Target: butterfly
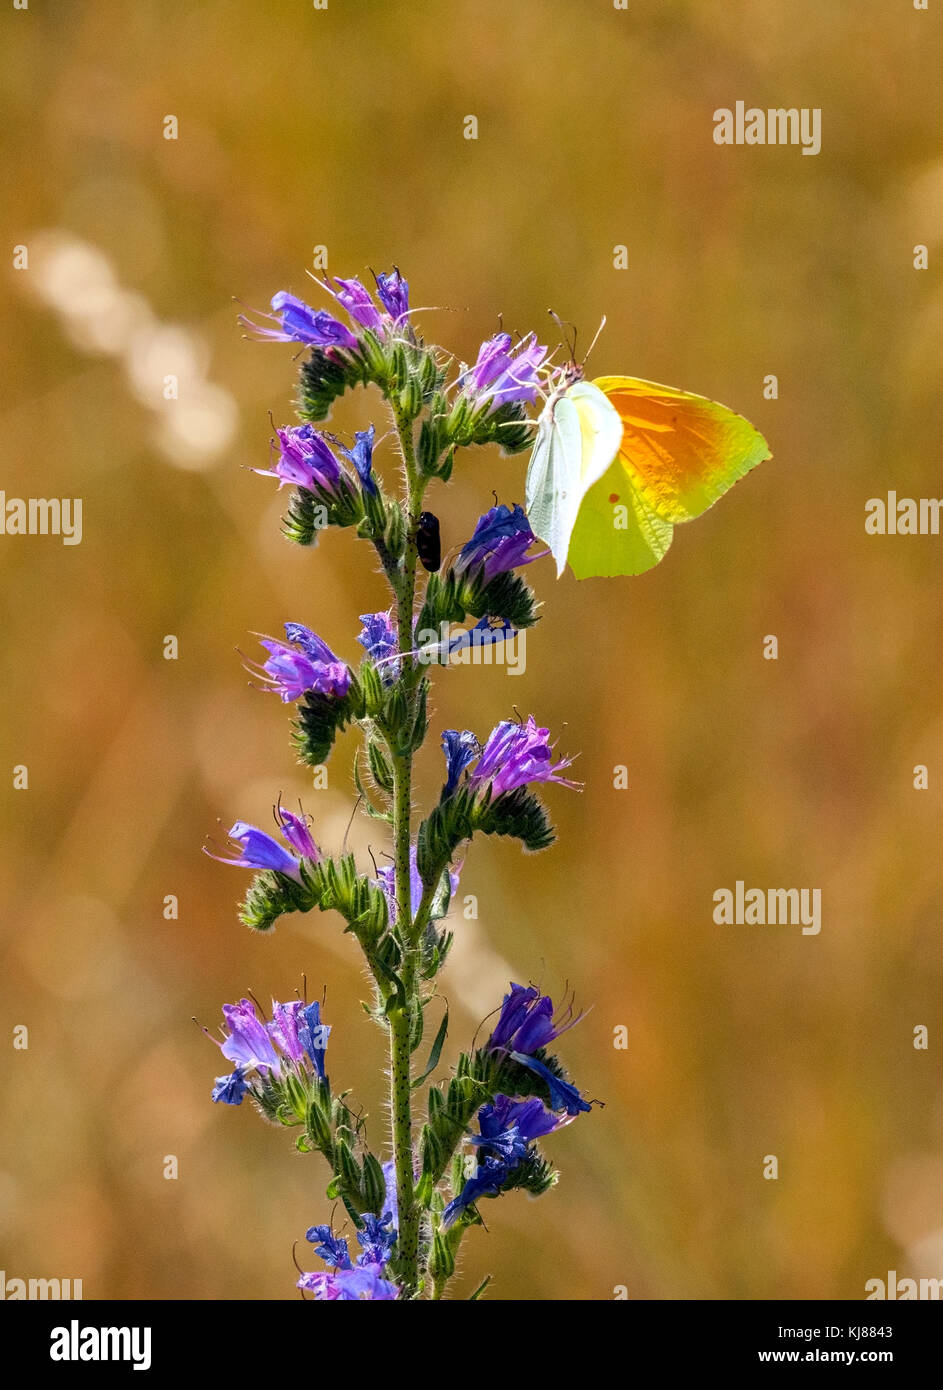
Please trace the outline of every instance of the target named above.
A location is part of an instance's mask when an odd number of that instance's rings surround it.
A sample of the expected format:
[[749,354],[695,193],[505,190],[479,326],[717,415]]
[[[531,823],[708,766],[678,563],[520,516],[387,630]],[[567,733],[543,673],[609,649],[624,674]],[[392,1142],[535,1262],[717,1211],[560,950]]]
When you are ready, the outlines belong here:
[[533,532],[551,548],[559,576],[568,562],[577,578],[640,574],[660,563],[672,542],[674,525],[698,517],[753,467],[772,456],[765,438],[744,418],[707,398],[653,382],[626,376],[609,376],[586,382],[579,366],[564,367],[561,382],[540,415],[526,482],[526,510]]

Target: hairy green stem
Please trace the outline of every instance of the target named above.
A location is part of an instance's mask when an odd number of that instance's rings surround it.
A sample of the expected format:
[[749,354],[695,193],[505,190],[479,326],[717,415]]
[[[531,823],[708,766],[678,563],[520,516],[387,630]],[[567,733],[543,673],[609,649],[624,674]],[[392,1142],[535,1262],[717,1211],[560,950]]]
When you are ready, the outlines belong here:
[[[393,848],[397,922],[403,953],[401,972],[405,1004],[395,1007],[389,1014],[392,1142],[397,1188],[398,1212],[398,1272],[407,1296],[415,1296],[419,1282],[419,1239],[421,1214],[416,1201],[412,1123],[412,1074],[411,1061],[413,1021],[421,1005],[418,997],[416,964],[417,946],[412,915],[410,865],[412,753],[392,753],[393,784]],[[407,528],[406,547],[400,571],[392,582],[395,597],[398,645],[401,656],[401,678],[409,691],[410,707],[415,704],[409,681],[415,664],[412,657],[417,555],[416,535],[424,488],[417,474],[411,423],[394,407],[394,414],[403,457],[407,497]]]

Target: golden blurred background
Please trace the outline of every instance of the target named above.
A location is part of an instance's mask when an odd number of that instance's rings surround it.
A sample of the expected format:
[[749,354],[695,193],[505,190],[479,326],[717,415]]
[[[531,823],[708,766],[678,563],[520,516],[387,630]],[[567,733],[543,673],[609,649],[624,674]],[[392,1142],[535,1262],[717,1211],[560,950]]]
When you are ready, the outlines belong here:
[[[560,1051],[581,1089],[607,1103],[547,1143],[562,1183],[539,1203],[515,1193],[482,1208],[489,1228],[466,1236],[458,1296],[492,1270],[495,1296],[520,1299],[697,1298],[858,1298],[890,1269],[943,1277],[943,1086],[941,1082],[941,538],[866,537],[863,504],[874,495],[940,495],[943,190],[940,7],[853,0],[580,0],[203,3],[97,3],[5,11],[2,46],[4,312],[1,486],[9,496],[82,496],[84,540],[2,536],[2,1028],[6,1057],[0,1173],[0,1264],[7,1276],[82,1277],[86,1298],[293,1298],[292,1242],[330,1215],[324,1165],[253,1115],[209,1103],[220,1057],[195,1028],[250,987],[263,1000],[327,986],[332,1080],[354,1088],[375,1139],[385,1119],[380,1036],[357,1005],[366,984],[337,917],[286,918],[272,937],[251,936],[234,918],[248,875],[203,857],[203,838],[239,817],[267,826],[273,800],[303,798],[323,847],[340,848],[352,804],[352,733],[335,750],[325,791],[292,762],[284,707],[248,687],[238,653],[289,618],[312,625],[345,660],[357,659],[357,614],[385,606],[383,586],[349,533],[328,532],[315,554],[288,546],[278,532],[284,495],[248,470],[266,466],[271,425],[291,422],[293,349],[243,341],[231,297],[261,309],[278,288],[317,296],[305,272],[318,245],[341,276],[401,265],[426,334],[468,361],[498,323],[556,341],[547,306],[578,324],[583,344],[608,315],[591,367],[672,382],[734,405],[765,431],[774,453],[639,580],[576,582],[542,561],[529,574],[546,606],[520,679],[480,667],[437,674],[433,727],[488,729],[515,705],[561,733],[586,790],[546,792],[560,842],[530,858],[503,840],[475,844],[462,878],[481,915],[454,923],[459,943],[441,984],[452,1005],[451,1053],[466,1043],[513,977],[594,1006]],[[429,493],[448,546],[462,542],[492,495],[521,500],[526,459],[479,451],[461,457],[452,486]],[[823,889],[823,931],[714,925],[712,894],[736,882]],[[712,112],[745,103],[822,108],[822,151],[715,146]],[[332,428],[363,428],[380,403],[358,391],[335,412]],[[442,766],[434,737],[420,763],[418,804],[436,794]],[[384,844],[376,822],[358,821],[350,835],[365,867]],[[163,400],[166,374],[180,376],[180,401]],[[914,765],[928,765],[929,790],[913,789]],[[929,246],[929,270],[913,268],[914,245]],[[778,636],[779,661],[763,660],[765,635]],[[29,789],[13,789],[13,766],[27,765]],[[163,659],[165,635],[179,638],[179,660]],[[779,400],[763,400],[766,375],[778,376]]]

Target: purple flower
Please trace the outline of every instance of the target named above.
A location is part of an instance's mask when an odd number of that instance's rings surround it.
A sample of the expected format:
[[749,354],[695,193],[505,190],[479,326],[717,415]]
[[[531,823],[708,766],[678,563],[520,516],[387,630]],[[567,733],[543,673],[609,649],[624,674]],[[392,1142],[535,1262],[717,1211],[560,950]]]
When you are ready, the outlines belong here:
[[286,1003],[277,1003],[273,1000],[272,1011],[272,1021],[266,1025],[269,1035],[286,1057],[296,1064],[304,1059],[304,1047],[299,1034],[299,1015],[304,1007],[301,1001],[296,1000]]
[[469,1140],[480,1152],[477,1170],[465,1183],[459,1195],[448,1204],[443,1214],[443,1225],[447,1227],[467,1208],[482,1198],[498,1196],[512,1172],[533,1153],[533,1142],[570,1122],[570,1115],[558,1115],[547,1109],[539,1098],[515,1099],[503,1094],[497,1094],[493,1103],[482,1106],[478,1112],[479,1134]]
[[461,386],[475,398],[476,409],[488,405],[490,414],[509,402],[535,403],[538,383],[538,370],[546,355],[546,347],[537,345],[535,335],[530,334],[514,350],[510,334],[500,333],[481,345],[475,366],[464,373],[460,381]]
[[492,508],[480,518],[470,539],[462,548],[454,567],[457,574],[474,573],[483,567],[482,582],[486,584],[499,575],[541,557],[546,551],[529,556],[525,553],[536,538],[529,525],[523,508],[516,504],[512,509],[503,504]]
[[227,1035],[221,1045],[222,1055],[247,1070],[255,1070],[263,1074],[271,1072],[276,1078],[280,1075],[280,1060],[271,1036],[264,1023],[257,1016],[255,1006],[251,1000],[243,998],[239,1004],[222,1006]]
[[375,434],[375,426],[371,424],[367,430],[355,432],[355,446],[350,450],[340,446],[347,457],[354,466],[360,479],[363,491],[373,496],[377,495],[378,489],[372,473],[372,459]]
[[398,268],[394,268],[393,272],[377,274],[377,295],[388,313],[395,321],[409,314],[409,285],[403,278]]
[[394,1211],[386,1210],[381,1217],[369,1212],[361,1216],[362,1228],[356,1234],[362,1248],[354,1266],[351,1261],[347,1239],[336,1236],[330,1225],[315,1225],[306,1232],[306,1239],[315,1246],[315,1252],[334,1270],[335,1274],[304,1273],[298,1281],[298,1288],[312,1290],[318,1299],[394,1299],[399,1292],[398,1287],[380,1277],[385,1269],[397,1239],[396,1219]]
[[375,329],[380,327],[382,320],[370,294],[362,283],[357,278],[347,279],[333,278],[327,276],[328,288],[349,315],[354,322],[368,328]]
[[285,839],[295,850],[298,855],[311,860],[316,863],[320,860],[320,852],[312,837],[305,817],[293,813],[278,805],[275,811]]
[[469,777],[469,786],[477,791],[489,790],[493,798],[532,782],[552,783],[578,789],[579,784],[557,776],[562,769],[570,765],[573,759],[565,758],[554,763],[552,756],[553,747],[548,740],[548,730],[537,727],[531,715],[525,724],[504,720],[493,730],[487,741],[477,765]]
[[212,1102],[220,1102],[230,1105],[240,1105],[245,1094],[250,1088],[244,1079],[245,1068],[238,1065],[231,1074],[217,1078],[211,1096]]
[[444,730],[442,737],[442,747],[447,763],[447,779],[443,795],[450,795],[457,787],[460,776],[467,766],[479,756],[481,748],[477,738],[472,731]]
[[300,1001],[272,1002],[272,1018],[268,1022],[259,1018],[253,1000],[244,998],[237,1004],[223,1006],[224,1023],[221,1040],[203,1030],[235,1067],[230,1075],[216,1078],[211,1099],[233,1105],[240,1104],[246,1092],[258,1092],[257,1084],[247,1073],[254,1071],[262,1078],[277,1084],[282,1082],[286,1068],[308,1083],[313,1075],[306,1059],[310,1057],[314,1074],[325,1083],[324,1058],[330,1027],[321,1023],[319,1002],[307,1006]]
[[502,1003],[498,1022],[487,1045],[491,1048],[504,1048],[524,1053],[532,1053],[546,1046],[579,1020],[571,1017],[572,1009],[568,1008],[557,1025],[553,1022],[554,1006],[549,996],[541,996],[536,987],[512,983]]
[[325,311],[316,311],[303,301],[287,292],[278,292],[271,300],[272,313],[259,315],[277,324],[277,328],[268,328],[254,323],[246,316],[240,314],[240,322],[258,338],[274,341],[292,341],[319,347],[355,348],[358,340],[343,324]]
[[350,683],[350,670],[313,631],[299,623],[285,623],[285,630],[289,645],[277,639],[265,638],[259,640],[270,656],[264,663],[247,663],[247,669],[263,681],[265,690],[278,693],[284,703],[296,702],[308,691],[331,697],[343,698],[347,693]]
[[331,1273],[304,1273],[297,1282],[297,1287],[313,1292],[316,1301],[325,1300],[391,1301],[397,1298],[399,1291],[398,1286],[382,1278],[378,1265],[370,1265]]
[[280,448],[279,459],[274,468],[253,470],[263,476],[270,476],[279,479],[280,486],[289,485],[299,486],[313,492],[317,489],[330,492],[341,476],[342,470],[323,437],[309,424],[276,430]]

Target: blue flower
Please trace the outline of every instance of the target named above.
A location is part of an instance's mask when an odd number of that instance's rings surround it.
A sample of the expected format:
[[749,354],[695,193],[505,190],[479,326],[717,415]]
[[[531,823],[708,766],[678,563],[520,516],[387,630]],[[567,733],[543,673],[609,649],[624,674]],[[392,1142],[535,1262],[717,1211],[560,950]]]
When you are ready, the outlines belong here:
[[387,1209],[381,1217],[371,1213],[361,1214],[362,1229],[358,1230],[357,1239],[362,1248],[355,1265],[351,1263],[348,1240],[336,1236],[329,1225],[315,1225],[306,1232],[306,1239],[314,1245],[316,1253],[336,1271],[332,1274],[304,1273],[298,1281],[298,1287],[312,1291],[317,1299],[325,1300],[380,1299],[391,1300],[397,1297],[399,1288],[381,1277],[388,1263],[397,1239],[395,1211]]
[[221,1102],[228,1105],[240,1105],[246,1092],[250,1089],[244,1078],[245,1067],[239,1065],[231,1074],[217,1078],[212,1093],[211,1097],[214,1102]]
[[534,1072],[544,1080],[549,1090],[551,1108],[555,1110],[565,1110],[568,1115],[573,1116],[591,1110],[591,1105],[584,1100],[575,1086],[554,1074],[545,1064],[536,1058],[514,1051],[510,1054],[513,1059]]
[[486,584],[499,575],[539,558],[548,551],[529,556],[525,553],[536,538],[520,505],[510,508],[500,503],[481,516],[470,539],[462,548],[454,567],[457,574],[474,573],[482,569],[482,582]]
[[308,1055],[320,1080],[326,1081],[325,1058],[331,1026],[321,1023],[320,1001],[314,1001],[301,1011],[301,1020],[298,1027],[298,1038]]
[[394,659],[398,654],[398,639],[391,620],[390,610],[360,615],[360,620],[363,625],[362,630],[357,640],[364,648],[370,659],[380,667],[381,681],[385,684],[391,684],[399,675],[399,661]]
[[287,292],[278,292],[271,300],[272,314],[259,316],[277,324],[277,328],[268,328],[254,323],[246,316],[240,314],[240,322],[258,338],[274,341],[293,341],[312,346],[352,348],[357,347],[357,339],[343,324],[325,311],[316,311],[300,299]]
[[[231,1075],[216,1078],[211,1099],[233,1105],[240,1104],[246,1092],[256,1090],[253,1078],[246,1079],[246,1074],[254,1071],[262,1078],[277,1083],[284,1080],[286,1070],[308,1084],[315,1074],[321,1082],[326,1082],[324,1061],[330,1027],[321,1023],[319,1002],[306,1006],[300,1001],[272,1002],[272,1019],[267,1022],[259,1018],[254,1001],[244,998],[237,1004],[223,1006],[224,1024],[221,1041],[203,1030],[235,1067]],[[310,1058],[311,1068],[305,1059]]]
[[360,479],[363,491],[373,496],[377,495],[378,489],[372,474],[372,459],[375,434],[375,426],[371,424],[367,430],[355,432],[355,447],[350,450],[341,445],[343,452],[354,466]]
[[530,1054],[547,1045],[578,1020],[572,1020],[568,1009],[560,1026],[556,1028],[553,1023],[554,1006],[549,996],[542,996],[536,987],[512,983],[502,1002],[499,1018],[488,1043],[489,1048],[505,1048]]
[[476,735],[470,731],[445,730],[442,735],[442,747],[447,763],[447,779],[443,795],[451,794],[457,786],[460,776],[467,766],[479,756],[481,748]]
[[397,1239],[397,1232],[392,1211],[386,1211],[381,1218],[369,1212],[362,1215],[364,1226],[363,1230],[358,1232],[358,1239],[363,1251],[356,1261],[358,1265],[376,1264],[382,1267],[387,1264]]
[[339,1269],[352,1269],[347,1240],[335,1236],[330,1225],[315,1225],[308,1229],[305,1239],[315,1245],[315,1253],[329,1265]]
[[570,1117],[553,1113],[536,1097],[519,1100],[498,1093],[493,1103],[481,1107],[478,1116],[480,1134],[469,1140],[479,1150],[480,1158],[475,1172],[465,1183],[460,1193],[448,1204],[443,1213],[443,1226],[448,1227],[466,1209],[482,1198],[498,1196],[516,1168],[534,1152],[533,1142],[568,1123]]

